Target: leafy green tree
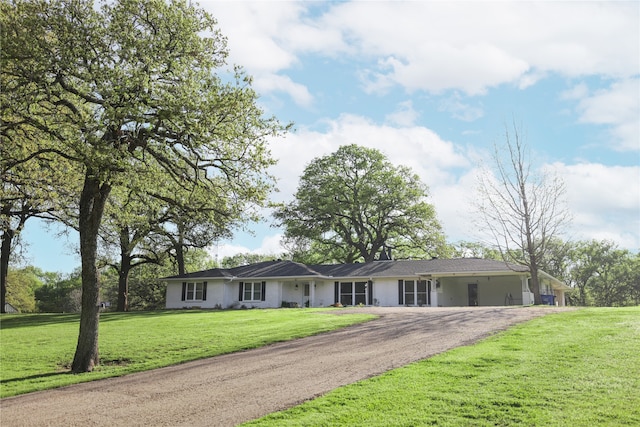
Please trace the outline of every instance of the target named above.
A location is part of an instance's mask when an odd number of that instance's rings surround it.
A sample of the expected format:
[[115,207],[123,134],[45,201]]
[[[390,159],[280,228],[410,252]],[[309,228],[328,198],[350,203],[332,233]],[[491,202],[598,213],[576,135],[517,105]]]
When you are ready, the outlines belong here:
[[509,261],[521,263],[529,267],[531,277],[530,286],[536,304],[541,304],[540,285],[538,271],[545,256],[549,242],[562,232],[570,217],[564,200],[565,188],[563,181],[558,177],[541,172],[537,174],[533,171],[529,150],[522,137],[520,130],[514,124],[514,133],[505,128],[505,136],[504,153],[495,145],[493,155],[494,173],[487,171],[480,178],[476,205],[481,223],[491,234],[505,261]]
[[57,273],[48,274],[43,277],[45,283],[35,291],[35,296],[37,303],[38,311],[43,312],[55,313],[72,312],[79,312],[81,308],[81,303],[80,296],[82,285],[81,271],[78,269],[70,274],[64,275]]
[[461,241],[451,245],[451,253],[453,257],[460,258],[479,258],[486,259],[503,260],[499,250],[483,243],[477,242]]
[[90,0],[59,1],[21,0],[10,3],[3,2],[0,25],[2,48],[0,52],[3,81],[9,80],[17,98],[29,100],[10,105],[7,113],[12,131],[37,129],[50,136],[14,163],[25,164],[45,156],[59,156],[78,166],[81,171],[82,190],[77,194],[82,276],[82,305],[79,337],[71,369],[76,373],[90,371],[99,363],[98,336],[100,289],[99,270],[97,264],[98,236],[108,199],[114,188],[131,186],[165,198],[180,197],[197,189],[205,191],[224,208],[227,200],[239,200],[249,205],[262,203],[273,184],[264,170],[274,163],[266,148],[266,137],[280,134],[286,130],[276,119],[264,118],[247,76],[239,68],[231,78],[223,80],[215,71],[225,64],[227,53],[225,40],[217,29],[215,20],[205,12],[182,1],[140,0],[104,1],[99,9]]
[[221,263],[221,268],[231,268],[239,266],[262,262],[265,261],[273,261],[280,257],[273,255],[266,255],[250,253],[241,253],[231,256],[224,257]]
[[[205,206],[212,204],[208,202],[196,204],[196,202],[188,203],[183,206],[174,205],[167,213],[166,220],[159,225],[152,238],[156,247],[161,248],[174,260],[177,268],[177,274],[183,274],[187,272],[186,256],[190,249],[202,249],[210,245],[217,239],[231,236],[231,227],[236,223],[219,218],[217,211]],[[240,214],[235,218],[242,218]]]
[[629,259],[629,266],[627,271],[625,277],[627,284],[630,302],[630,304],[635,305],[640,305],[640,251],[634,255],[631,255]]
[[576,305],[585,306],[590,303],[588,292],[590,283],[597,275],[598,270],[602,260],[601,254],[610,251],[614,246],[613,242],[599,241],[593,240],[588,242],[577,242],[575,247],[572,252],[572,261],[571,278],[572,286],[578,290],[577,296],[571,298]]
[[[104,264],[110,267],[118,274],[118,290],[115,307],[116,311],[129,311],[129,276],[134,269],[146,264],[160,264],[165,254],[157,250],[150,239],[150,235],[163,220],[165,211],[155,198],[145,197],[142,192],[122,188],[117,188],[112,191],[109,204],[106,209],[105,220],[101,229],[101,235],[107,254]],[[111,253],[117,250],[117,254]]]
[[563,281],[568,284],[571,282],[571,271],[574,264],[573,255],[577,246],[577,243],[569,241],[564,241],[561,239],[556,237],[548,241],[544,255],[540,262],[540,268],[551,275]]
[[[43,137],[47,135],[27,134],[12,131],[6,123],[12,119],[6,114],[7,97],[6,90],[0,90],[0,111],[2,118],[0,127],[4,133],[0,147],[0,240],[0,308],[4,313],[7,279],[10,262],[14,248],[27,221],[32,218],[55,219],[56,213],[66,209],[68,197],[63,196],[73,189],[74,181],[65,177],[63,172],[71,166],[67,163],[45,155],[36,161],[21,163],[18,159],[36,148],[34,141],[24,139],[30,137]],[[59,189],[67,187],[65,193],[61,193]],[[55,198],[50,195],[57,194]]]
[[7,280],[7,301],[21,312],[35,312],[36,308],[35,291],[43,285],[42,279],[43,275],[41,270],[32,266],[28,266],[20,269],[14,269],[8,273]]
[[628,286],[628,275],[631,269],[631,260],[629,251],[624,249],[620,249],[614,246],[609,250],[598,253],[599,264],[595,274],[589,284],[591,294],[596,305],[608,307],[615,306],[624,306],[630,298],[630,290]]
[[[176,266],[174,260],[166,256],[159,259],[157,263],[143,263],[131,270],[128,282],[129,286],[128,296],[129,310],[134,311],[163,309],[166,305],[166,285],[161,278],[176,275]],[[188,252],[185,258],[186,268],[190,271],[204,270],[214,267],[214,263],[205,250],[195,249]],[[119,277],[117,270],[108,268],[103,277],[104,300],[112,303],[118,299],[119,291],[118,287]],[[118,309],[112,305],[111,309]]]
[[396,257],[422,257],[436,255],[445,247],[443,234],[432,205],[427,202],[428,188],[415,173],[405,166],[393,166],[379,150],[348,144],[339,148],[335,153],[313,160],[306,168],[301,178],[294,201],[281,207],[274,213],[278,224],[285,227],[285,239],[300,239],[313,249],[314,253],[323,255],[322,261],[343,262],[349,263],[361,260],[367,262],[375,260],[382,250],[392,248]]
[[637,304],[637,290],[640,274],[639,256],[633,254],[625,249],[621,249],[612,241],[602,241],[593,240],[577,242],[572,252],[571,282],[578,292],[574,299],[577,305],[618,306],[632,304]]

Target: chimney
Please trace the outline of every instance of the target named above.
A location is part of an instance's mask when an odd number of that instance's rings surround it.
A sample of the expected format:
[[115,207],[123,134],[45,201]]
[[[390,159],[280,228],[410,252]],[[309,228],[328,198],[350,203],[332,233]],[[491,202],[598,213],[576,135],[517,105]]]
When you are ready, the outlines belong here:
[[380,253],[378,260],[381,261],[388,261],[392,260],[392,257],[391,248],[385,245],[383,245],[383,247]]

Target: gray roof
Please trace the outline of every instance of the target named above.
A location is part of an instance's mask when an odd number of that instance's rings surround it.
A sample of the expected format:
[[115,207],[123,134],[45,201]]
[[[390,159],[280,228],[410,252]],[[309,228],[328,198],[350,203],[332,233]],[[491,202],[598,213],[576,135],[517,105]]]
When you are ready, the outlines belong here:
[[377,261],[366,263],[321,265],[307,265],[291,261],[268,261],[226,269],[218,268],[168,277],[165,279],[222,278],[235,279],[250,278],[254,279],[281,278],[340,278],[407,277],[414,277],[419,275],[491,273],[528,272],[528,267],[514,264],[510,264],[500,261],[475,258],[411,260]]

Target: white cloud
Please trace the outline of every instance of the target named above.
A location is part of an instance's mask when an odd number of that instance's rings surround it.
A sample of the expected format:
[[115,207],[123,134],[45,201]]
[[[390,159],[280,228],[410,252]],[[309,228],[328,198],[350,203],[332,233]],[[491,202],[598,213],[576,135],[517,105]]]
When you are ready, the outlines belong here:
[[[470,94],[483,93],[488,88],[503,83],[514,82],[525,88],[550,72],[571,76],[595,75],[600,74],[616,78],[635,75],[638,71],[639,53],[638,5],[633,3],[547,2],[405,2],[349,2],[337,4],[322,19],[332,28],[342,29],[345,39],[364,57],[381,59],[377,73],[370,73],[370,81],[380,88],[393,82],[411,90],[418,89],[437,92],[447,89],[458,89]],[[353,19],[354,16],[367,16],[367,19]]]
[[279,3],[265,2],[225,2],[206,0],[198,3],[216,18],[223,35],[227,37],[230,54],[230,62],[239,64],[247,68],[251,74],[272,73],[288,68],[297,63],[297,57],[279,37],[280,32],[283,27],[288,27],[297,22],[304,9],[302,4],[294,2],[283,2]]
[[586,97],[589,93],[589,89],[587,85],[583,82],[581,82],[564,91],[560,95],[560,99],[567,100],[579,100]]
[[275,74],[262,74],[254,80],[254,87],[258,93],[268,93],[280,91],[288,94],[296,104],[305,107],[309,107],[313,102],[313,97],[305,86],[294,82],[287,76],[283,76]]
[[479,119],[485,114],[481,107],[473,106],[462,102],[460,95],[457,92],[452,95],[442,100],[438,109],[445,112],[451,113],[452,117],[469,122]]
[[[572,220],[563,238],[574,240],[612,240],[621,246],[635,251],[640,250],[640,166],[625,167],[619,166],[608,166],[596,163],[585,163],[573,164],[555,163],[542,166],[558,174],[565,181],[567,206],[572,216]],[[432,187],[434,201],[438,215],[445,228],[449,241],[468,240],[490,242],[491,238],[483,229],[482,223],[477,221],[472,203],[477,197],[477,174],[479,170],[474,168],[469,170],[454,181]]]
[[392,163],[411,167],[427,185],[432,186],[441,181],[446,182],[454,179],[452,170],[468,167],[469,163],[466,158],[453,143],[442,139],[430,129],[419,126],[394,127],[389,125],[379,125],[368,119],[361,116],[345,114],[334,120],[326,120],[326,130],[322,132],[303,128],[283,139],[273,140],[270,146],[273,156],[279,159],[278,166],[271,171],[279,180],[280,192],[278,196],[287,200],[295,193],[299,178],[307,164],[315,158],[333,153],[342,145],[357,144],[377,149],[384,153]]
[[487,88],[506,82],[515,81],[529,69],[528,64],[520,59],[511,57],[500,49],[486,44],[459,47],[438,43],[432,45],[428,44],[415,52],[411,52],[408,57],[399,59],[395,56],[391,56],[381,63],[383,65],[378,72],[373,74],[374,78],[373,82],[365,82],[366,88],[373,93],[382,81],[386,83],[382,88],[388,87],[392,83],[405,87],[408,91],[423,90],[435,93],[440,93],[449,89],[459,89],[470,95],[478,95],[486,93]]
[[232,61],[245,65],[252,74],[277,73],[298,64],[300,54],[319,53],[328,57],[347,55],[352,59],[380,60],[378,70],[371,70],[369,83],[384,86],[393,83],[411,90],[441,91],[447,89],[456,89],[471,94],[482,94],[490,87],[511,82],[526,88],[549,72],[571,76],[602,75],[616,78],[632,76],[638,74],[640,29],[638,4],[633,2],[402,2],[347,2],[330,4],[323,13],[315,11],[317,4],[302,2],[216,2],[206,1],[201,4],[218,19],[220,27],[229,40]]
[[578,107],[581,122],[608,125],[610,126],[611,140],[613,147],[621,151],[640,150],[640,79],[636,78],[612,83],[608,89],[599,91],[586,97],[581,86],[574,88],[575,96],[584,96],[579,102]]
[[640,246],[640,166],[608,166],[596,163],[583,163],[571,165],[556,163],[550,166],[564,179],[567,190],[567,199],[570,210],[573,214],[572,231],[578,239],[612,239],[624,247],[638,250]]
[[481,228],[479,229],[475,220],[476,216],[473,204],[477,197],[477,175],[480,171],[476,168],[471,168],[465,172],[455,180],[445,183],[440,183],[432,187],[432,200],[436,208],[436,212],[446,234],[447,240],[451,242],[463,241],[479,241],[486,240],[487,236],[483,234]]
[[420,114],[413,107],[412,101],[407,101],[399,103],[397,108],[395,112],[389,114],[385,117],[385,121],[390,124],[405,127],[414,125]]

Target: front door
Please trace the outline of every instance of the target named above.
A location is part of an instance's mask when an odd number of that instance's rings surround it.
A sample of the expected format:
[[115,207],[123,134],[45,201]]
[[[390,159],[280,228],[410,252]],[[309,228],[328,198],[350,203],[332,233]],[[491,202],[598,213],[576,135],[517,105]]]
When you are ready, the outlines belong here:
[[476,284],[468,284],[468,298],[469,306],[478,306],[478,285]]

